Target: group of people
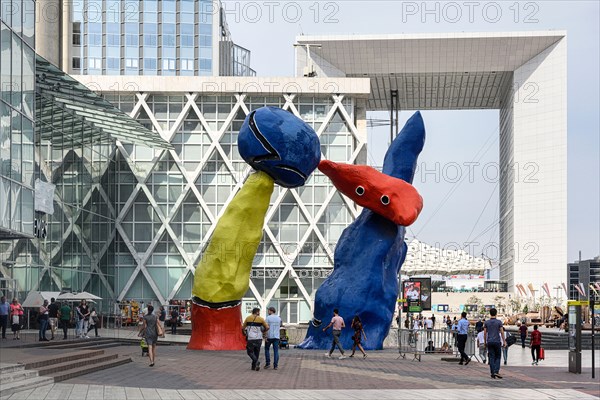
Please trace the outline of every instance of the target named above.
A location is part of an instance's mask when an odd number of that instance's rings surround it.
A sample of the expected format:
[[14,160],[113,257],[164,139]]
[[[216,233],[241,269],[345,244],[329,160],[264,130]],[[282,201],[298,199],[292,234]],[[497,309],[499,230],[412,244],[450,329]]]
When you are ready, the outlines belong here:
[[6,339],[6,332],[9,322],[13,333],[13,340],[20,340],[20,331],[22,328],[24,310],[16,297],[11,303],[7,303],[5,296],[0,297],[0,320],[2,339]]
[[[339,340],[341,335],[342,329],[346,327],[344,319],[339,314],[339,310],[334,308],[332,320],[323,330],[323,332],[327,331],[331,326],[333,338],[331,348],[325,355],[329,358],[331,358],[336,346],[341,353],[340,359],[345,359],[345,352]],[[353,358],[357,347],[361,352],[365,359],[367,355],[361,343],[363,336],[365,340],[367,339],[362,322],[359,316],[355,315],[351,323],[351,327],[354,331],[353,338],[352,354],[349,356]]]
[[[68,339],[68,329],[73,318],[75,319],[76,329],[76,336],[80,338],[89,338],[88,333],[93,329],[96,337],[99,337],[98,333],[99,317],[95,308],[90,309],[85,299],[75,308],[75,313],[67,303],[58,303],[54,297],[49,300],[44,300],[42,305],[38,309],[38,316],[37,320],[39,324],[38,341],[47,341],[54,340],[57,332],[60,326],[63,331],[63,340]],[[2,335],[2,339],[6,339],[6,331],[10,321],[13,334],[13,340],[20,340],[20,335],[24,322],[24,309],[16,297],[10,304],[6,301],[5,295],[0,298],[0,327]],[[50,330],[51,336],[49,340],[46,335],[48,330]]]
[[265,339],[265,361],[264,370],[271,367],[270,347],[273,346],[273,369],[277,371],[279,364],[279,351],[280,331],[283,325],[280,317],[278,316],[274,307],[269,307],[267,319],[260,317],[260,308],[253,308],[252,313],[245,320],[242,327],[242,332],[245,336],[247,340],[246,351],[252,362],[251,367],[252,370],[259,371],[261,364],[259,360],[260,354],[260,349],[262,345],[263,339]]
[[[477,337],[476,341],[482,361],[489,364],[492,379],[503,379],[499,372],[502,355],[504,359],[504,365],[507,365],[508,348],[509,346],[508,339],[511,335],[505,331],[502,321],[497,318],[497,310],[493,307],[490,311],[490,318],[486,321],[480,319],[476,324]],[[530,336],[530,343],[532,359],[532,365],[537,365],[541,357],[541,353],[542,333],[538,330],[538,325],[534,325],[533,330]],[[526,347],[526,341],[528,334],[528,330],[527,325],[523,324],[519,328],[522,349]],[[467,365],[471,358],[464,351],[464,345],[461,346],[459,341],[459,349],[461,356],[460,364]],[[459,326],[469,325],[464,311],[459,322]]]

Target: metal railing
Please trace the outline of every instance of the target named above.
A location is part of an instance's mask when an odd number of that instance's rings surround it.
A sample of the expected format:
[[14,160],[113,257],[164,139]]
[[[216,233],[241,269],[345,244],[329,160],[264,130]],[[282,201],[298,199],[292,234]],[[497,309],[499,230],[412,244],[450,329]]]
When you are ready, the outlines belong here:
[[[421,356],[427,354],[432,354],[452,356],[458,357],[459,355],[457,344],[457,332],[445,329],[406,329],[402,328],[397,330],[397,338],[399,357],[406,358],[407,355],[413,355],[412,360],[421,361]],[[469,332],[465,348],[465,352],[470,356],[476,356],[476,332]]]

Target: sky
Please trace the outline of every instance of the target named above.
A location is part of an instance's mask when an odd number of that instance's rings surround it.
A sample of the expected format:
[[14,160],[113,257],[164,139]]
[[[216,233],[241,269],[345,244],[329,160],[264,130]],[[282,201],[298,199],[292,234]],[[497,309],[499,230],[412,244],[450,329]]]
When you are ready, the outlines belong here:
[[[581,250],[583,260],[600,255],[600,120],[600,62],[600,1],[464,1],[448,2],[347,0],[343,1],[224,1],[225,13],[234,42],[252,51],[252,66],[259,76],[294,76],[294,44],[297,35],[336,34],[373,34],[555,30],[567,30],[568,70],[568,261],[576,261]],[[496,175],[498,159],[498,111],[494,110],[474,111],[423,111],[427,132],[427,142],[419,161],[415,184],[425,200],[425,207],[419,219],[409,230],[408,236],[444,247],[471,241],[480,243],[469,248],[474,256],[483,253],[492,258],[498,238],[498,180]],[[389,127],[369,129],[369,163],[379,166],[386,149]],[[464,163],[478,161],[480,166],[470,176]],[[400,113],[401,125],[409,118],[410,112],[404,111]],[[369,113],[368,118],[386,118],[386,114]]]

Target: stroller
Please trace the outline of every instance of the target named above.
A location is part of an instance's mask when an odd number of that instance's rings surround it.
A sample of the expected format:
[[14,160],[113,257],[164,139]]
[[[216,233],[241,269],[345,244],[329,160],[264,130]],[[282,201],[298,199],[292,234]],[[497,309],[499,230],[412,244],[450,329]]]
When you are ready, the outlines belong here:
[[289,349],[289,336],[288,336],[285,328],[281,328],[280,331],[279,349]]
[[148,349],[149,347],[146,342],[145,338],[142,338],[140,344],[140,345],[142,352],[142,356],[147,355],[148,355]]

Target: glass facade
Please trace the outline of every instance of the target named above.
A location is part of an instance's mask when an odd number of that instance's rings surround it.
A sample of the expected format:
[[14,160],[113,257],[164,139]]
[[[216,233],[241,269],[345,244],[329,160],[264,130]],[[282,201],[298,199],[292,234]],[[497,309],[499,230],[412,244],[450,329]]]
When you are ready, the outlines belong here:
[[220,32],[215,14],[213,0],[143,0],[76,0],[69,2],[71,9],[71,63],[69,72],[73,74],[100,75],[124,75],[209,76],[218,74],[213,58],[213,37]]
[[35,25],[35,1],[9,1],[3,0],[0,4],[0,178],[0,239],[15,237],[33,237],[34,231],[34,116],[35,54],[33,49]]
[[[153,115],[148,115],[142,106],[135,118],[148,128],[170,133],[174,151],[153,150],[133,145],[120,146],[116,159],[115,182],[120,182],[110,196],[117,218],[115,236],[111,247],[115,252],[116,292],[118,298],[165,302],[174,299],[189,299],[195,268],[221,214],[239,189],[250,169],[240,156],[237,147],[237,134],[247,114],[253,110],[268,105],[281,107],[301,117],[320,134],[323,155],[333,161],[352,162],[364,151],[364,141],[353,134],[354,100],[337,96],[289,95],[262,96],[239,94],[207,95],[203,93],[168,95],[157,93],[123,94],[105,93],[105,98],[123,110],[133,110],[136,103],[144,101]],[[284,321],[292,323],[305,322],[312,318],[311,308],[316,290],[332,270],[334,247],[343,230],[359,213],[354,203],[343,198],[326,177],[317,170],[303,187],[291,190],[276,186],[268,213],[263,238],[255,258],[250,288],[244,299],[245,307],[275,305],[281,310]]]

